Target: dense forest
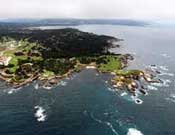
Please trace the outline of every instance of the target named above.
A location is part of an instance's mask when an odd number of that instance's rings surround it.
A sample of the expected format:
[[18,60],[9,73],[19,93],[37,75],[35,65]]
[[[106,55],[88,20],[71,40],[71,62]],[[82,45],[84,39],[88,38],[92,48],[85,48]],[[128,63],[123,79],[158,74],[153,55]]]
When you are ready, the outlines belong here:
[[117,41],[118,39],[108,36],[100,35],[91,34],[93,33],[82,32],[76,29],[68,28],[64,29],[54,30],[28,30],[9,32],[0,34],[0,37],[9,37],[19,41],[25,39],[26,39],[30,42],[34,43],[38,43],[45,48],[41,50],[41,47],[40,49],[44,58],[54,58],[67,57],[91,55],[100,55],[106,53],[108,53],[108,48],[112,47],[112,43],[113,41]]

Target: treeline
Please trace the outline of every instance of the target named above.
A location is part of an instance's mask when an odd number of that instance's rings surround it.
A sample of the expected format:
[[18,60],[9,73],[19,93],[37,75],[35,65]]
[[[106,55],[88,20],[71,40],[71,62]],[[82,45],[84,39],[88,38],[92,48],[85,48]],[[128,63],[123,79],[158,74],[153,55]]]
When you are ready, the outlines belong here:
[[8,37],[13,38],[16,40],[22,40],[26,39],[30,42],[39,44],[44,47],[36,48],[33,49],[39,49],[39,50],[42,54],[43,58],[47,59],[48,58],[74,57],[81,56],[91,56],[104,54],[108,53],[108,49],[112,46],[112,41],[117,41],[117,39],[113,37],[101,35],[96,35],[92,33],[83,32],[76,29],[68,28],[64,29],[54,30],[30,30],[14,31],[5,33],[0,33],[0,37],[4,37],[4,36]]

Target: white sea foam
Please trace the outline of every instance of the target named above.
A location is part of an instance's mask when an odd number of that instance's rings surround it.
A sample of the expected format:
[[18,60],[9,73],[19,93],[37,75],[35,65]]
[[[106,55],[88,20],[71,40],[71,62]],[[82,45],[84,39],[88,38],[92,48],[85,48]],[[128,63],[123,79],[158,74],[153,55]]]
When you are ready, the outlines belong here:
[[48,86],[43,86],[43,88],[49,90],[53,88],[54,87]]
[[152,86],[161,87],[164,85],[161,83],[151,83]]
[[112,88],[108,87],[107,89],[110,91],[113,91]]
[[126,94],[128,93],[124,92],[119,95],[123,96],[128,95]]
[[174,103],[175,103],[175,94],[171,94],[170,97],[166,98],[166,100],[170,101]]
[[[154,65],[156,66],[150,66],[152,65],[146,67],[150,68],[153,72],[157,73],[155,72],[159,72],[157,71],[161,72],[157,75],[160,76],[165,76],[163,75],[168,76],[174,76],[174,74],[172,73],[164,72],[169,70],[167,66],[161,66],[163,65],[159,66]],[[159,71],[159,70],[160,70],[161,71]]]
[[167,83],[171,83],[171,80],[168,79],[164,81]]
[[36,110],[35,116],[37,119],[37,121],[42,122],[44,122],[46,118],[46,113],[44,108],[40,106],[36,106],[34,107]]
[[106,125],[109,126],[109,127],[115,135],[119,135],[117,131],[114,129],[113,125],[109,122],[105,122]]
[[37,91],[39,88],[39,84],[37,82],[34,86],[34,87]]
[[110,91],[115,92],[117,90],[109,87],[107,89]]
[[158,90],[158,88],[151,85],[149,85],[147,86],[149,90]]
[[103,120],[97,119],[91,112],[91,118],[97,122],[101,124],[106,124],[112,131],[115,135],[119,135],[117,131],[116,131],[111,123],[106,121],[101,121]]
[[160,83],[151,83],[151,86],[162,87],[169,87],[169,85],[171,82],[171,80],[167,79],[165,80],[161,80],[164,82]]
[[128,131],[127,135],[142,135],[144,134],[140,131],[134,128],[129,128]]
[[163,80],[163,86],[165,87],[169,87],[169,85],[171,82],[171,80],[167,79],[168,80]]
[[166,71],[170,70],[165,66],[160,66],[160,69]]
[[64,86],[68,85],[66,84],[68,83],[64,81],[60,81],[59,85]]
[[22,88],[16,88],[18,89],[11,88],[13,89],[9,89],[7,93],[10,94],[12,94],[17,92]]
[[97,74],[96,72],[96,76],[99,76],[98,72]]
[[174,74],[172,73],[168,73],[164,72],[164,73],[159,74],[159,76],[165,75],[166,76],[172,76],[173,78]]

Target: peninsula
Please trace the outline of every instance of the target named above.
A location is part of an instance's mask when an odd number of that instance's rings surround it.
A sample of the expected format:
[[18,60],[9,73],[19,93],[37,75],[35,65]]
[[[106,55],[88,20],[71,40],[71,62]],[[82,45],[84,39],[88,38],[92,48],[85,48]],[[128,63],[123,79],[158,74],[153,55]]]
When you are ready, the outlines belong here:
[[113,47],[120,47],[113,43],[121,40],[114,37],[102,35],[98,35],[91,33],[83,32],[76,29],[66,28],[67,29],[51,30],[28,30],[8,31],[0,33],[0,79],[3,80],[13,87],[17,88],[32,82],[32,81],[37,80],[42,82],[43,86],[48,87],[58,84],[60,80],[72,74],[72,73],[81,71],[84,68],[96,68],[97,71],[102,73],[106,72],[114,75],[110,83],[115,87],[119,89],[126,89],[135,96],[136,89],[139,89],[141,93],[145,94],[144,87],[140,83],[142,78],[147,82],[158,82],[153,80],[153,76],[144,72],[140,70],[126,70],[125,67],[127,67],[128,61],[134,58],[129,54],[115,54],[110,52],[109,49]]

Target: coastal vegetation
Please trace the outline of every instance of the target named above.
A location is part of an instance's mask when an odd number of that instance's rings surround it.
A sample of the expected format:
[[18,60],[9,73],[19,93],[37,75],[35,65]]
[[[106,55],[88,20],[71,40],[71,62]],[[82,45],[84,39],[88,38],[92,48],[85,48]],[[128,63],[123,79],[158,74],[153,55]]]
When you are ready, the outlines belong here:
[[120,40],[113,37],[101,35],[97,35],[90,33],[80,31],[76,29],[66,28],[68,29],[52,30],[25,30],[19,31],[5,32],[0,34],[0,46],[1,50],[0,57],[0,78],[10,84],[15,88],[20,87],[37,79],[37,80],[44,81],[44,85],[49,85],[58,83],[62,79],[70,75],[74,72],[79,72],[84,68],[89,66],[97,69],[97,71],[102,72],[112,73],[115,75],[111,82],[115,87],[120,88],[127,88],[130,92],[134,94],[135,89],[139,87],[135,83],[142,77],[146,78],[144,72],[139,70],[123,70],[128,65],[128,60],[132,60],[134,58],[128,54],[116,54],[109,52],[109,48],[114,47],[113,41],[114,43]]

